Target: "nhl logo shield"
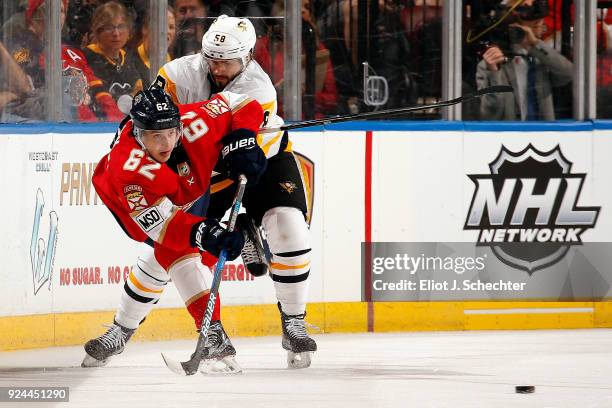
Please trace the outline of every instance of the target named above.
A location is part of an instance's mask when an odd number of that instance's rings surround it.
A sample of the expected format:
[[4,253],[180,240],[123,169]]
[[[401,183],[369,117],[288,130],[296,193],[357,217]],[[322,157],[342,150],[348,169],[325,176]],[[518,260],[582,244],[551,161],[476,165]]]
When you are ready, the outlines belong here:
[[547,151],[540,151],[530,144],[521,151],[514,152],[503,146],[497,157],[489,164],[490,174],[478,174],[468,175],[475,186],[464,229],[479,231],[477,246],[490,246],[497,258],[506,264],[530,274],[559,262],[567,253],[570,246],[582,244],[581,236],[587,229],[594,228],[601,207],[586,207],[579,204],[586,173],[572,173],[572,163],[563,154],[559,146]]

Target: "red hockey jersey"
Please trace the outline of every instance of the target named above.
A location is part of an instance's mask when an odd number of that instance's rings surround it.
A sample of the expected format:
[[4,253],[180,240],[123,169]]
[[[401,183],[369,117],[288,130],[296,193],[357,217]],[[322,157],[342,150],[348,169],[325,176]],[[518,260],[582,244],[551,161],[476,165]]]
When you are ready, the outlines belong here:
[[190,247],[189,237],[192,226],[203,219],[186,212],[184,208],[204,193],[209,186],[211,173],[218,159],[222,146],[221,139],[232,130],[243,128],[257,131],[263,119],[263,110],[257,102],[243,95],[223,92],[206,101],[179,106],[183,128],[181,140],[189,160],[178,165],[178,174],[174,172],[164,163],[155,162],[140,146],[132,135],[133,126],[130,119],[118,131],[119,137],[111,152],[102,158],[96,168],[92,180],[98,194],[128,235],[133,239],[141,242],[150,239],[176,252]]

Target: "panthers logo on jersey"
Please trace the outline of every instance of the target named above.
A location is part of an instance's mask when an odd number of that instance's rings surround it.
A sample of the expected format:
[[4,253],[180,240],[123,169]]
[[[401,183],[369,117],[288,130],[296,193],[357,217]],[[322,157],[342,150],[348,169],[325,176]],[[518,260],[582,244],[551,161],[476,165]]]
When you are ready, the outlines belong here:
[[137,185],[129,185],[124,188],[124,194],[129,207],[130,211],[139,211],[143,210],[149,206],[143,194],[143,190],[141,186]]

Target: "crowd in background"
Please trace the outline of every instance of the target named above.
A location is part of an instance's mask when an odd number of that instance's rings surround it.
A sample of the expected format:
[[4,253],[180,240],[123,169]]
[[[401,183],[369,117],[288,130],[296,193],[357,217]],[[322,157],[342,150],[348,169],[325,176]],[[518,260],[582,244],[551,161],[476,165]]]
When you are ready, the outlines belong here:
[[[320,117],[428,103],[441,99],[442,92],[442,0],[302,0],[302,45],[303,109],[305,117]],[[489,97],[463,106],[463,120],[552,120],[572,117],[572,44],[573,6],[571,0],[463,0],[463,93],[492,85],[511,85],[515,93]],[[149,35],[148,0],[62,0],[61,9],[64,106],[66,121],[119,121],[130,107],[131,96],[150,83],[155,74],[149,71]],[[44,70],[45,0],[19,0],[0,7],[0,120],[4,122],[36,121],[45,119]],[[221,14],[252,17],[259,37],[253,57],[270,76],[277,90],[282,114],[284,50],[284,0],[168,0],[167,60],[199,52],[202,35],[215,17]],[[597,37],[598,118],[612,118],[612,12],[598,8]],[[373,106],[364,102],[362,61],[370,64],[370,73],[383,78],[388,85],[388,94],[383,103]],[[426,111],[405,118],[440,119],[439,111]]]

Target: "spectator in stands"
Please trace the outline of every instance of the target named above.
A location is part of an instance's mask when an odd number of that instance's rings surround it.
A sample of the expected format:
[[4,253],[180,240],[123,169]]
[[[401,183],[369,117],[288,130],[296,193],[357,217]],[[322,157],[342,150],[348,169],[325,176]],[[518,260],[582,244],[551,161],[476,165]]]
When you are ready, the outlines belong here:
[[64,99],[65,119],[71,121],[77,120],[84,122],[101,120],[111,122],[120,122],[125,115],[119,110],[115,101],[105,90],[103,81],[98,78],[93,72],[81,50],[77,48],[63,45],[62,50],[62,76]]
[[94,12],[99,5],[102,4],[103,0],[70,0],[70,8],[71,14],[68,19],[65,30],[66,34],[66,41],[75,46],[82,48],[86,47],[90,43],[89,32],[91,25],[91,20]]
[[[149,58],[149,29],[150,17],[147,12],[147,18],[145,18],[142,28],[142,42],[137,46],[136,51],[138,57],[141,62],[139,65],[141,69],[147,68],[140,73],[140,76],[145,80],[149,78],[150,63]],[[167,17],[167,44],[168,52],[165,63],[171,61],[172,59],[170,52],[173,48],[176,31],[175,14],[174,9],[170,6],[168,6]],[[156,71],[152,74],[155,75]]]
[[7,104],[20,99],[21,97],[29,95],[34,89],[31,81],[27,74],[22,70],[2,43],[0,43],[0,112],[2,112]]
[[548,13],[548,0],[531,0],[515,8],[506,22],[492,32],[497,31],[499,38],[506,36],[507,40],[497,44],[493,43],[485,44],[482,51],[482,59],[477,66],[476,81],[478,89],[493,85],[512,85],[514,93],[492,94],[481,98],[481,118],[489,120],[555,120],[555,114],[552,87],[564,86],[572,81],[573,64],[557,51],[543,42],[541,38],[544,32],[544,18]]
[[200,52],[201,48],[201,43],[203,35],[206,29],[203,18],[207,16],[207,12],[203,0],[175,0],[176,24],[177,28],[175,44],[173,55],[175,58]]
[[[411,82],[408,66],[411,59],[409,43],[404,33],[403,25],[400,20],[399,0],[379,1],[378,14],[374,27],[375,31],[371,39],[370,59],[369,63],[377,75],[384,77],[388,83],[389,99],[382,107],[386,109],[401,107],[416,101],[410,100],[411,90]],[[432,45],[428,43],[428,47]]]
[[[5,46],[17,63],[30,78],[34,89],[41,88],[44,84],[44,64],[40,64],[44,49],[44,34],[45,29],[44,20],[44,0],[30,0],[24,12],[12,16],[2,29],[2,36],[5,40]],[[65,18],[65,12],[67,4],[67,0],[63,0],[61,7],[61,11],[60,24],[63,25]]]
[[321,40],[329,50],[333,66],[335,79],[339,94],[338,114],[357,113],[359,109],[357,90],[363,88],[358,80],[361,67],[357,67],[357,49],[358,15],[357,0],[338,0],[331,3],[318,20]]
[[[41,120],[45,119],[45,97],[44,77],[45,61],[43,41],[44,35],[44,0],[29,0],[22,20],[18,15],[6,29],[10,35],[7,50],[18,69],[10,68],[14,64],[9,64],[9,87],[3,98],[7,103],[3,112],[3,121]],[[72,121],[115,120],[120,120],[122,115],[110,97],[105,97],[100,91],[101,82],[93,73],[87,64],[85,59],[78,49],[63,45],[61,56],[63,65],[62,90],[65,97],[63,120]],[[61,27],[65,21],[67,0],[61,2]]]
[[127,113],[131,107],[132,97],[139,91],[143,89],[143,80],[140,75],[144,69],[139,66],[141,63],[134,53],[124,48],[129,39],[132,28],[132,20],[125,6],[115,1],[111,1],[100,6],[95,10],[92,20],[92,28],[93,42],[86,47],[83,51],[95,75],[102,80],[105,91],[113,97],[122,112]]
[[[302,0],[302,20],[303,28],[310,27],[315,33],[314,38],[316,45],[316,54],[313,63],[317,65],[315,70],[314,116],[320,118],[337,114],[337,107],[338,95],[329,52],[319,39],[310,13],[309,0]],[[277,94],[282,96],[283,91],[284,57],[283,25],[277,21],[269,26],[268,34],[257,41],[255,49],[255,59],[269,75],[277,90]],[[276,16],[283,15],[284,8],[277,2],[271,13]],[[283,116],[282,105],[279,103],[278,111],[280,116]],[[305,55],[302,55],[302,66],[305,62]],[[305,81],[303,69],[302,81]],[[303,95],[305,90],[303,83],[302,90]],[[307,111],[303,107],[303,112]]]
[[[66,27],[63,33],[64,41],[75,46],[84,48],[93,41],[93,34],[90,30],[93,15],[96,9],[101,5],[110,0],[69,0],[71,13],[66,23]],[[114,0],[119,2],[125,6],[132,18],[134,26],[134,32],[138,35],[132,36],[129,40],[134,42],[127,45],[135,47],[141,41],[139,33],[148,9],[148,4],[150,0]]]
[[[2,61],[2,66],[4,73],[2,117],[2,122],[16,122],[44,120],[44,47],[43,41],[44,29],[44,15],[36,10],[42,2],[29,1],[22,5],[25,10],[13,14],[3,26],[1,37],[6,40]],[[65,2],[62,6],[62,21],[64,18]],[[12,61],[8,61],[5,51]]]
[[[442,19],[442,0],[416,0],[411,2],[410,7],[403,7],[398,14],[409,44],[410,57],[406,61],[408,68],[411,85],[409,93],[411,94],[410,103],[428,104],[439,100],[442,94],[442,34],[443,30]],[[418,113],[420,117],[432,114]]]

